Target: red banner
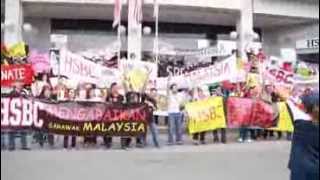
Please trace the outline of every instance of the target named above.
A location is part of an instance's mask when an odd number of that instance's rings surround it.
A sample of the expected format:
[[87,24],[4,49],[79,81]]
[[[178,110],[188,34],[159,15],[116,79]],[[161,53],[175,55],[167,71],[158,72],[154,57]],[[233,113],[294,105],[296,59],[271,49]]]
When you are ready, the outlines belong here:
[[229,128],[250,127],[270,128],[276,125],[276,119],[274,114],[276,113],[273,109],[271,104],[266,103],[260,100],[247,99],[245,98],[230,97],[227,101],[227,108],[228,126]]
[[33,79],[33,75],[34,73],[31,65],[29,64],[23,64],[19,65],[1,65],[1,86],[13,86],[14,83],[18,81],[22,81],[23,83],[24,84],[29,85],[32,83]]

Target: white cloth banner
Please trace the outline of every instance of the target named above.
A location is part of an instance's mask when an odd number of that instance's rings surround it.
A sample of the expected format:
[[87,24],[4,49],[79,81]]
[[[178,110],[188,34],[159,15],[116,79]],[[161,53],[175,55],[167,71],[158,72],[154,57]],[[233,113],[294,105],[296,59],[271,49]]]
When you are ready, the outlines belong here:
[[[220,82],[228,80],[230,81],[234,81],[235,77],[236,77],[238,72],[237,65],[236,57],[237,56],[233,55],[223,60],[219,62],[218,62],[213,65],[183,74],[184,75],[175,76],[171,77],[169,84],[175,83],[178,84],[179,88],[190,88],[203,85]],[[168,78],[158,78],[157,81],[157,88],[159,89],[163,89],[167,88],[168,80]]]
[[92,83],[103,86],[107,86],[111,84],[113,82],[117,82],[119,79],[119,72],[115,69],[108,68],[101,65],[85,59],[85,58],[80,55],[76,54],[64,49],[65,50],[61,50],[60,63],[60,74],[64,76],[66,76],[70,79],[76,81],[80,83]]

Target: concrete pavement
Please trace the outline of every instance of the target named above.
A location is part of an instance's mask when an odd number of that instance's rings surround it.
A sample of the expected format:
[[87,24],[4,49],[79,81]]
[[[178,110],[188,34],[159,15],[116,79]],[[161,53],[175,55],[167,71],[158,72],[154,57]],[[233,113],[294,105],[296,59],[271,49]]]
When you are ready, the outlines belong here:
[[181,146],[163,147],[160,149],[149,148],[145,149],[115,150],[94,149],[88,150],[83,149],[77,150],[37,150],[29,151],[1,152],[1,179],[6,180],[94,180],[102,179],[109,180],[130,180],[134,179],[141,180],[194,180],[199,179],[222,180],[289,180],[289,173],[287,166],[290,148],[290,143],[285,141],[267,141],[265,142],[256,142],[249,144],[243,144],[233,143],[225,145],[221,144],[215,144],[200,146],[187,145]]

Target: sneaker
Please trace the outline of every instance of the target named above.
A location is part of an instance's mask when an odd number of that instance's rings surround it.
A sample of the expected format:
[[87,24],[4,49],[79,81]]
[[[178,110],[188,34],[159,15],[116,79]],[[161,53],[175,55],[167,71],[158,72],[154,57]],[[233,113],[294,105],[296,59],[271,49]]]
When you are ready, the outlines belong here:
[[179,145],[183,145],[183,142],[181,141],[179,141],[175,144]]
[[136,143],[136,148],[144,148],[144,145],[140,143],[138,143],[137,145]]
[[167,144],[168,146],[172,146],[175,145],[171,142],[168,142]]
[[193,140],[193,145],[198,146],[199,144],[199,143],[197,140]]
[[202,145],[205,145],[207,143],[204,141],[200,141],[201,146]]
[[128,151],[129,148],[126,146],[122,146],[121,149],[127,151]]
[[245,141],[241,138],[240,137],[237,141],[240,143],[243,143]]
[[31,149],[27,147],[24,147],[20,149],[24,150],[28,151],[31,150]]
[[253,142],[253,140],[249,138],[250,139],[248,139],[244,142],[251,143]]

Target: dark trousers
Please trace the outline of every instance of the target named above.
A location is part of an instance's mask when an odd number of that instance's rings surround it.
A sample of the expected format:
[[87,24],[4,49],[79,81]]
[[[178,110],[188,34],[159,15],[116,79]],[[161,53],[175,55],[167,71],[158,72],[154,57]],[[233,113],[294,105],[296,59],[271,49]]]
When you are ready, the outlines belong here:
[[[121,137],[120,141],[122,149],[123,148],[128,148],[130,146],[132,139],[129,137]],[[111,148],[112,146],[112,140],[113,140],[111,136],[104,136],[103,141],[104,139],[104,144],[106,148]]]
[[106,148],[111,148],[112,144],[112,137],[108,136],[104,136],[103,138],[104,144]]
[[84,143],[92,144],[96,144],[97,142],[97,137],[95,136],[85,136],[84,139]]
[[51,147],[54,146],[54,135],[52,134],[47,134],[43,132],[40,131],[39,133],[38,131],[37,138],[40,146],[43,147],[46,140],[46,136],[48,141],[48,142]]
[[243,127],[244,128],[240,128],[240,138],[242,138],[244,140],[248,139],[248,133],[250,133],[250,138],[252,139],[256,139],[255,134],[255,133],[254,129],[251,129]]
[[[218,142],[221,141],[219,142],[225,143],[227,142],[226,133],[226,129],[222,128],[224,129],[219,129],[213,131],[214,142]],[[220,140],[219,140],[218,131],[220,130]]]
[[9,149],[14,150],[15,148],[15,138],[18,136],[20,136],[21,143],[22,149],[24,149],[28,148],[27,145],[27,132],[22,130],[23,131],[10,131],[9,134]]
[[121,137],[120,142],[121,140],[121,148],[126,148],[130,147],[130,146],[132,139],[129,137]]
[[205,136],[206,132],[200,132],[202,133],[197,133],[193,134],[193,140],[198,141],[199,140],[201,142],[205,142]]
[[[64,145],[64,148],[68,148],[69,144],[69,138],[70,136],[64,136],[64,142],[63,140]],[[73,148],[77,147],[76,146],[76,136],[71,136],[71,146]]]

